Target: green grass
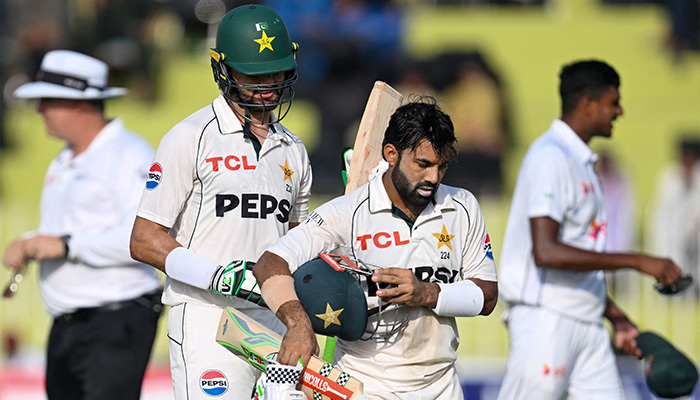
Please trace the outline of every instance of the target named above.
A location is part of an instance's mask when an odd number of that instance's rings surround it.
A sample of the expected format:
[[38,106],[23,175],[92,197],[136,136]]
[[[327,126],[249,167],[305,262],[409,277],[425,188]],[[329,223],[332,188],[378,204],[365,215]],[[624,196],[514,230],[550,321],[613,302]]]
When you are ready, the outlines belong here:
[[[417,57],[426,58],[447,50],[481,49],[505,79],[511,100],[517,144],[507,155],[505,168],[507,191],[511,190],[520,161],[529,143],[549,126],[552,119],[558,116],[557,75],[562,65],[581,58],[602,58],[616,67],[622,78],[621,94],[625,115],[617,122],[612,140],[594,140],[591,145],[597,149],[608,147],[628,171],[639,198],[638,208],[643,209],[651,196],[658,170],[673,158],[676,132],[688,129],[700,130],[700,57],[696,54],[676,63],[660,46],[667,27],[664,14],[656,7],[603,7],[591,0],[558,0],[544,10],[530,10],[517,7],[506,8],[418,7],[407,13],[405,44]],[[46,136],[41,120],[29,106],[16,106],[8,111],[6,129],[15,147],[0,156],[0,243],[3,247],[20,234],[37,226],[39,197],[44,173],[51,159],[61,147],[61,143]],[[107,115],[123,117],[127,127],[143,135],[154,147],[168,129],[187,115],[209,103],[217,94],[206,55],[204,48],[196,59],[186,54],[170,54],[158,81],[162,89],[160,102],[150,104],[128,97],[108,103]],[[651,279],[634,276],[632,280],[634,291],[617,299],[640,326],[667,335],[695,360],[700,360],[700,315],[696,303],[677,299],[663,299],[651,291]],[[44,348],[49,321],[42,307],[36,283],[36,275],[32,270],[14,300],[0,302],[0,332],[16,331],[23,345]],[[459,325],[462,338],[459,354],[464,357],[504,357],[507,353],[507,334],[499,318],[502,309],[500,305],[490,318],[460,319]],[[311,104],[297,101],[284,123],[313,147],[318,136],[318,113]],[[510,200],[508,196],[502,199],[482,199],[482,205],[497,261]],[[167,362],[167,343],[163,318],[154,356],[156,360]],[[6,270],[0,270],[0,283],[10,278]],[[313,198],[314,206],[326,199]]]

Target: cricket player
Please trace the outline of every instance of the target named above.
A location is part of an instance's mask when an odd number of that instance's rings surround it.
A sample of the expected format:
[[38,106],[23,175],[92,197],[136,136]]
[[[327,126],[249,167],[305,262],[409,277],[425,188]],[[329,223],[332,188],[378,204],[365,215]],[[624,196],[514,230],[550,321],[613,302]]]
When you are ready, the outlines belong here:
[[157,268],[168,275],[162,301],[170,306],[168,328],[172,380],[176,399],[212,398],[249,400],[258,374],[256,369],[216,343],[215,336],[223,307],[234,307],[281,334],[285,328],[268,309],[232,295],[252,294],[253,288],[241,289],[240,285],[246,273],[251,274],[248,282],[255,283],[246,261],[256,261],[263,251],[307,215],[312,177],[307,152],[301,140],[282,125],[273,110],[279,107],[283,117],[293,97],[292,85],[296,79],[295,43],[291,42],[284,22],[274,10],[260,5],[246,5],[235,8],[224,16],[218,28],[216,46],[210,53],[214,76],[221,93],[213,102],[175,125],[163,138],[157,149],[132,233],[131,248],[133,257]]
[[561,119],[555,119],[548,130],[530,146],[519,171],[505,234],[499,273],[500,292],[508,307],[503,317],[510,335],[510,349],[506,374],[499,393],[499,400],[524,399],[623,399],[623,392],[608,333],[602,322],[603,316],[609,319],[615,332],[615,346],[634,356],[642,356],[635,339],[638,329],[607,295],[603,270],[632,268],[652,276],[666,286],[680,279],[680,269],[670,260],[635,254],[604,253],[607,221],[602,190],[594,168],[597,157],[587,144],[594,136],[611,137],[614,120],[623,114],[619,90],[619,75],[610,65],[599,61],[581,61],[565,66],[560,73]]
[[364,383],[367,397],[383,399],[457,399],[463,396],[454,365],[459,338],[455,318],[490,314],[496,305],[497,295],[496,273],[489,237],[477,200],[466,190],[440,184],[448,165],[456,155],[456,141],[451,119],[437,107],[434,100],[404,104],[392,116],[383,141],[383,157],[388,163],[388,170],[354,191],[320,206],[298,227],[291,231],[265,252],[253,269],[265,301],[289,329],[283,340],[278,360],[282,363],[293,365],[300,359],[305,363],[318,348],[309,317],[298,300],[290,273],[323,251],[348,255],[369,265],[380,266],[370,278],[362,281],[370,309],[390,305],[379,317],[375,314],[369,318],[365,339],[354,341],[337,340],[335,360],[341,368]]

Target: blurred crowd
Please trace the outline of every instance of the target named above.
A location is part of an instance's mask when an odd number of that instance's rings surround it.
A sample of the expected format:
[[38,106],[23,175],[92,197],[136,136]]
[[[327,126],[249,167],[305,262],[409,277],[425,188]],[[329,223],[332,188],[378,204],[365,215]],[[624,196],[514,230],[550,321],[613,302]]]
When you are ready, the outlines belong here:
[[[199,51],[202,42],[212,37],[219,20],[227,11],[243,3],[263,3],[277,10],[287,22],[292,39],[302,45],[298,58],[300,79],[297,85],[297,98],[310,101],[317,107],[320,120],[318,145],[311,149],[312,163],[316,166],[315,193],[336,194],[343,192],[339,171],[341,150],[351,145],[370,87],[375,80],[383,80],[399,88],[404,95],[429,94],[438,97],[450,114],[455,116],[461,154],[458,169],[465,173],[447,175],[445,182],[468,187],[477,194],[500,195],[503,183],[501,160],[516,138],[511,121],[507,82],[482,48],[443,54],[428,60],[414,60],[402,44],[405,15],[416,2],[381,0],[289,0],[241,1],[237,0],[0,0],[0,83],[4,87],[0,100],[0,146],[6,145],[2,131],[2,116],[13,89],[33,78],[45,51],[58,48],[67,48],[93,55],[109,64],[114,85],[130,87],[133,96],[146,101],[156,101],[159,93],[161,60],[170,51]],[[658,3],[668,11],[670,26],[666,42],[676,55],[686,51],[698,50],[698,0],[601,0],[602,3]],[[548,3],[543,0],[467,0],[457,1],[437,0],[429,4],[475,6],[486,5],[543,7]],[[479,105],[479,113],[472,112],[474,103]]]
[[[14,89],[33,78],[46,51],[58,48],[68,48],[96,56],[109,64],[114,85],[130,87],[133,96],[144,101],[158,101],[163,55],[171,51],[199,52],[203,42],[212,37],[220,18],[229,10],[243,3],[262,3],[276,9],[287,22],[291,38],[302,46],[297,59],[300,78],[296,86],[296,98],[311,102],[318,110],[320,121],[318,142],[310,151],[314,174],[314,193],[335,196],[343,191],[340,175],[342,149],[351,146],[372,83],[376,80],[385,80],[406,96],[431,95],[437,97],[454,120],[460,153],[458,164],[448,170],[444,183],[468,188],[478,196],[500,196],[503,192],[502,160],[514,146],[514,132],[507,79],[491,61],[488,52],[477,48],[445,53],[430,59],[414,59],[402,43],[405,14],[416,2],[381,0],[274,0],[252,1],[228,0],[0,0],[0,83],[3,89],[0,99],[0,146],[9,149],[2,131],[4,111]],[[679,257],[691,272],[700,273],[699,249],[700,211],[700,177],[698,172],[697,135],[685,135],[679,147],[679,162],[660,175],[658,195],[646,220],[665,229],[646,229],[644,244],[656,252]],[[614,155],[603,152],[599,164],[601,180],[609,198],[610,232],[610,251],[639,248],[642,238],[635,235],[637,214],[633,189]],[[664,43],[675,57],[700,49],[700,20],[697,0],[600,0],[605,4],[655,3],[662,7],[668,14],[669,30]],[[437,0],[432,5],[456,5],[546,6],[547,1],[523,0]],[[662,210],[678,214],[664,216]]]
[[[317,107],[320,120],[318,143],[309,151],[315,169],[314,193],[334,195],[342,192],[340,153],[351,145],[372,83],[376,80],[385,80],[406,96],[431,95],[437,97],[454,120],[460,148],[459,163],[449,170],[444,183],[468,188],[478,196],[500,196],[503,191],[502,159],[515,144],[507,79],[489,59],[489,52],[478,49],[448,52],[426,60],[415,59],[406,50],[402,42],[405,14],[415,2],[382,0],[273,0],[253,1],[231,0],[0,0],[0,83],[3,89],[0,99],[0,146],[8,146],[1,131],[5,106],[15,88],[33,78],[46,51],[58,48],[68,48],[96,56],[109,64],[113,85],[130,87],[133,96],[145,101],[157,101],[163,55],[171,51],[199,52],[202,42],[212,37],[219,20],[227,11],[243,3],[263,3],[277,10],[287,23],[292,39],[301,44],[298,60],[300,79],[296,86],[296,98],[309,101]],[[601,179],[609,194],[612,220],[610,246],[615,251],[638,247],[639,237],[624,237],[623,232],[636,232],[632,190],[612,155],[603,153],[600,162]],[[600,0],[606,4],[656,3],[668,13],[669,31],[664,42],[675,56],[700,49],[698,0]],[[521,0],[438,0],[433,5],[456,4],[464,5],[545,6],[547,1]],[[681,194],[681,190],[698,191],[700,177],[685,178],[685,187],[681,183],[681,171],[659,179]],[[697,243],[684,251],[689,263],[698,266]],[[646,243],[657,247],[666,242],[648,234]],[[689,138],[683,142],[683,154],[691,154],[693,146]],[[670,250],[668,246],[654,250],[676,254],[682,250]],[[672,220],[657,213],[650,220]],[[692,236],[692,229],[686,227],[681,230]],[[670,200],[660,198],[655,202],[660,204]],[[686,174],[692,174],[692,168],[686,166]],[[668,179],[680,182],[673,186]],[[680,241],[671,240],[678,248]]]

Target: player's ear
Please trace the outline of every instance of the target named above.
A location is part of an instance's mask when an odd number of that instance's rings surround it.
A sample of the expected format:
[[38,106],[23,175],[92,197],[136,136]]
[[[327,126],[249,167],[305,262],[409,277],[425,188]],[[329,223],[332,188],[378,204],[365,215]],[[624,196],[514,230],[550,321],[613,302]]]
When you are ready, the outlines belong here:
[[589,95],[585,95],[580,101],[578,105],[582,111],[582,115],[588,117],[595,116],[598,111],[599,101],[593,97]]
[[387,143],[383,148],[383,156],[386,161],[391,165],[389,166],[393,166],[397,163],[399,153],[393,144]]

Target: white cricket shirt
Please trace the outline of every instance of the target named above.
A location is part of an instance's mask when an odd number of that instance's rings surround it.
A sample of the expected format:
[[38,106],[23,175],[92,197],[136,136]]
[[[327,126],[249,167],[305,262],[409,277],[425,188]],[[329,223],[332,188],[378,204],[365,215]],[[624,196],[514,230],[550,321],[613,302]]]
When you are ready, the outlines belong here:
[[[157,150],[137,215],[143,218],[171,228],[170,233],[180,244],[213,262],[226,265],[233,260],[257,261],[265,249],[287,232],[290,222],[298,222],[308,214],[308,202],[312,178],[308,156],[302,141],[279,123],[273,124],[257,156],[251,140],[245,137],[241,124],[221,94],[214,102],[191,115],[173,127],[162,139]],[[172,306],[185,302],[196,302],[234,307],[242,310],[260,307],[250,302],[201,289],[167,278],[163,299],[164,303]]]
[[565,122],[556,119],[547,131],[531,145],[523,160],[517,180],[505,233],[499,268],[499,294],[510,305],[522,304],[545,307],[584,321],[597,322],[601,321],[606,299],[606,290],[603,271],[575,272],[537,266],[534,261],[530,223],[531,218],[548,216],[560,224],[559,239],[564,244],[591,251],[603,252],[605,248],[606,228],[606,217],[602,190],[594,168],[597,157]]
[[51,163],[46,174],[41,200],[41,220],[38,233],[48,235],[71,235],[68,259],[58,258],[41,261],[39,285],[45,306],[50,315],[55,316],[73,312],[79,308],[97,307],[106,303],[132,299],[158,288],[159,283],[152,267],[135,261],[131,258],[129,249],[130,237],[144,182],[145,173],[152,159],[153,152],[150,146],[142,139],[124,128],[121,120],[115,119],[106,125],[93,140],[85,151],[75,157],[69,147],[64,148]]
[[[319,252],[332,252],[346,254],[372,265],[386,267],[411,268],[420,281],[450,283],[460,279],[473,278],[496,281],[496,273],[489,236],[476,198],[468,191],[444,185],[439,186],[433,203],[428,204],[411,228],[407,222],[392,211],[392,204],[385,189],[380,175],[355,191],[324,204],[317,209],[299,226],[291,231],[268,250],[288,261],[291,271],[295,271],[300,265],[316,257]],[[368,385],[399,391],[409,391],[426,387],[440,378],[454,364],[459,338],[454,317],[439,317],[431,310],[424,307],[406,307],[409,319],[408,325],[402,333],[385,343],[374,339],[349,342],[338,339],[336,356],[341,367]],[[377,285],[372,282],[369,286],[368,305],[378,298],[374,294]],[[368,283],[363,276],[363,287],[368,289]],[[342,313],[338,317],[342,325]]]

